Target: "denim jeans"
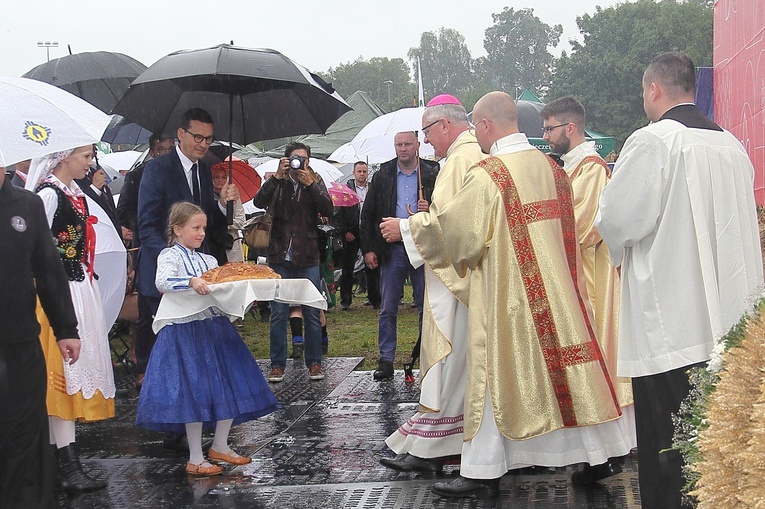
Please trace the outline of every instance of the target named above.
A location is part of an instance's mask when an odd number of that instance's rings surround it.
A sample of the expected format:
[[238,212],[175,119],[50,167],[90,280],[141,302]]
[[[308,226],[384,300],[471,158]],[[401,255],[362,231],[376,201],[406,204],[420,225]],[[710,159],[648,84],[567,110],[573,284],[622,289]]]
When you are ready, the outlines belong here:
[[404,283],[408,274],[411,280],[415,304],[419,311],[419,334],[421,334],[422,322],[424,287],[424,265],[416,269],[410,264],[403,244],[395,243],[390,246],[390,259],[380,267],[380,285],[381,303],[378,327],[378,340],[380,352],[380,360],[394,362],[397,342],[397,316]]
[[[270,328],[270,347],[271,367],[285,368],[287,356],[287,329],[289,318],[289,304],[272,301],[271,305]],[[321,329],[320,320],[320,309],[302,305],[305,332],[304,330],[304,353],[306,366],[322,363]],[[295,266],[290,262],[285,261],[281,264],[273,264],[269,266],[284,279],[291,279],[304,278],[310,280],[320,292],[320,270],[318,265],[314,266],[302,267]]]

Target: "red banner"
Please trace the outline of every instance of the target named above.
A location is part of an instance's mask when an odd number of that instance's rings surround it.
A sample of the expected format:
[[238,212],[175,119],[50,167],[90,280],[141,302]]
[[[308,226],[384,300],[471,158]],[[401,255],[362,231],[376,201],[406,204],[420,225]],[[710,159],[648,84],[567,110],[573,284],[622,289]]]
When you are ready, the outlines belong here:
[[761,0],[716,0],[714,7],[714,99],[715,121],[733,133],[744,145],[755,167],[755,194],[758,205],[765,205],[765,2]]

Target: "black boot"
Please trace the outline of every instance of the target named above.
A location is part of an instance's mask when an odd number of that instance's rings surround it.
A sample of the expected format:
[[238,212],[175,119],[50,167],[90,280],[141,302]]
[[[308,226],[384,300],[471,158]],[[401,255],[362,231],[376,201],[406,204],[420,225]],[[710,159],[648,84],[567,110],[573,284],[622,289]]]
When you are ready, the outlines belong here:
[[60,470],[61,486],[65,491],[72,492],[86,492],[99,490],[107,487],[107,482],[90,478],[83,472],[75,444],[73,443],[65,447],[58,449],[58,457]]

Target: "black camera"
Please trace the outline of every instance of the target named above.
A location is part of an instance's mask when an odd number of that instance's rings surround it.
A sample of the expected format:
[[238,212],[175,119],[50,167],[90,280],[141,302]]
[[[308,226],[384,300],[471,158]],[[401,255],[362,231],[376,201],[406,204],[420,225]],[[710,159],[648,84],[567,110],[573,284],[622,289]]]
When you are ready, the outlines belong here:
[[289,157],[289,165],[291,169],[295,170],[304,169],[305,159],[298,155],[293,155]]

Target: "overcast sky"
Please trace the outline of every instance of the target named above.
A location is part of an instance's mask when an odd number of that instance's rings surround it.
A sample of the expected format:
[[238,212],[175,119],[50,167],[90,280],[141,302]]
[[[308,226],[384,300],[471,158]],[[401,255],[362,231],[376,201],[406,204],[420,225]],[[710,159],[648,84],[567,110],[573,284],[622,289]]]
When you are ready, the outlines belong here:
[[569,49],[568,41],[573,38],[581,39],[575,19],[585,13],[594,14],[596,6],[607,7],[617,4],[616,0],[475,0],[471,1],[443,0],[436,1],[362,0],[243,0],[235,1],[164,0],[116,2],[109,0],[38,0],[31,2],[16,0],[0,0],[0,76],[19,76],[46,60],[46,49],[37,47],[37,41],[58,41],[59,47],[50,49],[51,59],[67,55],[69,44],[73,53],[92,51],[112,51],[127,54],[148,66],[166,54],[182,49],[196,49],[233,41],[236,45],[257,48],[274,48],[313,71],[321,71],[362,57],[368,59],[374,57],[404,58],[411,47],[418,46],[421,33],[443,27],[456,29],[463,35],[473,58],[485,55],[483,47],[484,30],[492,25],[492,13],[499,13],[506,5],[515,9],[532,7],[536,16],[549,25],[562,24],[564,29],[562,40],[554,54]]

